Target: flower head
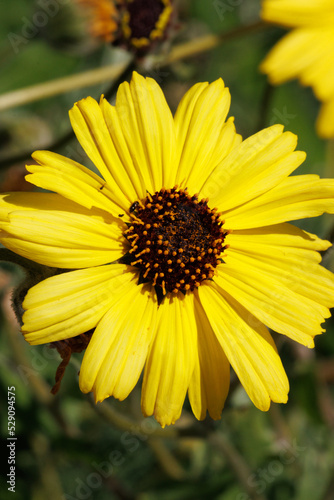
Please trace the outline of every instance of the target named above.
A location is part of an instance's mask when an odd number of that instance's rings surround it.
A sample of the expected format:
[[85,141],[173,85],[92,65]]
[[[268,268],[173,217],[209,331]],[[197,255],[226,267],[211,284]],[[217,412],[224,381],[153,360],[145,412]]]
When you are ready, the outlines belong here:
[[172,0],[76,0],[79,5],[89,14],[89,22],[90,30],[92,35],[114,45],[120,45],[141,56],[154,47],[155,43],[165,39],[174,13],[174,8],[172,4]]
[[203,420],[208,410],[213,419],[219,418],[229,389],[229,371],[232,366],[252,401],[260,410],[268,410],[271,401],[287,402],[288,381],[268,327],[309,347],[313,346],[313,337],[323,331],[321,325],[334,303],[334,278],[329,271],[321,267],[319,252],[331,244],[286,222],[334,211],[334,180],[320,180],[316,175],[289,176],[305,159],[305,154],[295,150],[297,137],[276,124],[241,142],[231,117],[226,121],[231,95],[221,79],[211,84],[199,82],[186,93],[173,118],[158,83],[134,73],[131,83],[119,86],[115,107],[102,97],[100,103],[89,97],[75,104],[70,113],[73,128],[80,143],[99,171],[100,176],[72,160],[51,152],[39,151],[33,154],[36,164],[28,166],[27,181],[55,193],[11,193],[2,195],[0,203],[0,239],[5,246],[17,253],[41,264],[62,268],[64,272],[40,282],[29,290],[24,300],[23,333],[28,343],[39,344],[72,338],[95,329],[84,355],[80,373],[80,388],[85,393],[93,391],[97,402],[111,395],[122,400],[132,391],[143,370],[142,407],[144,415],[154,415],[163,426],[173,423],[179,418],[187,391],[195,417]]
[[279,41],[263,62],[260,69],[269,76],[270,81],[276,85],[298,77],[303,85],[312,87],[317,98],[323,102],[317,122],[317,130],[320,136],[327,138],[334,137],[334,32],[333,28],[334,20],[334,4],[332,0],[315,0],[308,2],[297,0],[263,0],[261,17],[267,21],[293,29]]
[[144,52],[151,47],[154,42],[163,40],[166,35],[166,31],[170,24],[173,12],[172,0],[122,0],[123,4],[121,26],[124,42],[128,43],[132,49],[140,52]]
[[92,36],[103,40],[108,43],[114,42],[117,38],[118,34],[120,19],[120,15],[117,6],[119,2],[112,0],[76,0],[77,3],[89,17],[88,25]]

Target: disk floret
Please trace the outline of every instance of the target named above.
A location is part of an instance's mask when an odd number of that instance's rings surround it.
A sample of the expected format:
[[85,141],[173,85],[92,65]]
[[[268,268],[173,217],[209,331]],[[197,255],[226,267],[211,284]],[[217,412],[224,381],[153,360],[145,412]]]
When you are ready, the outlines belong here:
[[163,189],[153,195],[148,195],[143,202],[134,202],[130,209],[130,214],[133,220],[126,231],[125,236],[131,244],[129,263],[140,269],[140,282],[151,281],[156,288],[158,294],[164,295],[168,292],[177,293],[195,289],[205,280],[213,278],[216,266],[222,261],[223,253],[227,246],[223,244],[228,231],[223,229],[224,222],[216,209],[209,209],[207,199],[198,200],[198,195],[189,196],[186,189],[180,189],[176,187],[169,189]]

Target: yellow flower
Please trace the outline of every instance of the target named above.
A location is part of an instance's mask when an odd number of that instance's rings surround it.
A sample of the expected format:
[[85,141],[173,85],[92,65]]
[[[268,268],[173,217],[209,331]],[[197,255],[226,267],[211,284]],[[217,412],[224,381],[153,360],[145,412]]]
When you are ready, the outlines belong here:
[[88,24],[92,37],[100,38],[109,43],[113,42],[117,37],[119,26],[119,19],[120,15],[117,6],[118,2],[110,0],[76,0],[77,4],[84,10],[89,18]]
[[194,85],[184,96],[173,119],[160,87],[154,80],[134,73],[131,83],[124,82],[119,88],[115,107],[102,98],[99,104],[90,97],[77,102],[69,114],[79,142],[102,176],[67,158],[47,151],[33,153],[37,164],[28,166],[28,182],[56,193],[11,193],[2,195],[0,205],[1,242],[9,249],[39,263],[66,269],[64,273],[51,277],[30,288],[23,303],[23,334],[30,344],[40,344],[71,338],[95,328],[84,356],[80,373],[80,389],[86,393],[93,391],[97,402],[111,395],[122,400],[131,392],[144,369],[142,389],[142,410],[145,416],[154,414],[163,427],[179,419],[187,390],[194,415],[202,420],[208,411],[213,419],[219,419],[228,392],[230,363],[253,403],[262,410],[268,410],[271,401],[287,402],[288,381],[268,327],[312,348],[313,337],[323,331],[321,325],[334,303],[334,279],[330,272],[319,265],[321,258],[317,251],[327,249],[330,244],[285,222],[319,215],[325,211],[334,212],[334,180],[319,179],[316,175],[289,176],[306,158],[303,152],[295,151],[297,137],[275,124],[242,142],[234,127],[233,117],[225,121],[230,106],[230,95],[222,80]]
[[131,48],[140,51],[146,51],[155,41],[162,40],[166,37],[167,29],[170,25],[173,13],[173,5],[171,0],[123,0],[119,3],[123,6],[122,12],[121,29],[124,40],[128,43]]
[[263,0],[261,17],[266,21],[279,24],[286,27],[293,28],[291,32],[284,36],[271,51],[261,65],[260,69],[269,76],[270,82],[276,85],[298,77],[303,85],[312,87],[316,96],[323,104],[317,120],[317,130],[319,135],[325,138],[334,137],[334,9],[334,0],[314,0],[310,1],[298,0]]
[[89,28],[92,35],[93,36],[115,45],[120,45],[141,55],[143,55],[151,49],[157,41],[165,40],[172,25],[173,15],[175,18],[175,13],[172,0],[76,0],[77,3],[88,16],[89,20]]

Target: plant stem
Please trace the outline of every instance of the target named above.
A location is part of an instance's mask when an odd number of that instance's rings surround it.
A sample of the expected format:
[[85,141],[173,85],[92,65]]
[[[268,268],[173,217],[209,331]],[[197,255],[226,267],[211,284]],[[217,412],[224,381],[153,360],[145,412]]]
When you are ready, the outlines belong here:
[[261,21],[244,26],[240,26],[229,31],[218,35],[213,35],[211,34],[200,37],[178,45],[174,46],[168,55],[164,60],[161,60],[161,56],[157,56],[157,63],[160,58],[159,66],[166,66],[176,61],[191,57],[214,48],[225,42],[241,36],[261,30],[267,27],[265,23]]
[[222,452],[226,459],[228,464],[233,471],[240,484],[248,495],[251,500],[267,500],[259,493],[258,493],[249,480],[252,474],[252,472],[242,456],[229,440],[221,433],[217,432],[209,436],[209,442],[220,451]]
[[77,74],[34,85],[10,92],[4,94],[0,96],[0,110],[3,110],[26,104],[46,98],[51,97],[73,90],[89,86],[113,79],[118,78],[119,75],[122,74],[129,64],[129,60],[121,63],[106,66],[87,71]]
[[[116,79],[114,79],[112,83],[105,93],[105,97],[108,101],[116,92],[120,84],[126,80],[129,80],[133,71],[135,67],[134,61],[132,59],[121,74],[120,73]],[[29,150],[14,156],[8,157],[0,161],[0,169],[3,169],[17,163],[21,163],[31,159],[31,153],[35,148]],[[60,149],[67,144],[70,140],[76,137],[72,128],[66,132],[62,136],[58,138],[50,144],[44,147],[44,149],[52,151],[56,151]]]
[[[17,106],[25,104],[80,88],[82,88],[116,78],[124,71],[132,59],[125,62],[106,66],[74,75],[31,86],[3,94],[0,98],[0,110],[8,109]],[[207,35],[175,46],[166,57],[160,55],[152,58],[152,65],[166,66],[176,61],[202,53],[216,47],[222,43],[235,38],[264,29],[267,25],[261,21],[249,25],[238,27],[220,35]]]
[[143,421],[136,421],[116,411],[111,405],[106,402],[99,404],[94,404],[93,398],[89,397],[88,400],[95,411],[102,417],[117,428],[121,430],[128,431],[135,435],[144,435],[151,438],[152,437],[173,438],[178,436],[178,431],[171,427],[164,429],[157,426],[155,429],[146,430],[146,425],[141,425]]
[[154,453],[162,468],[167,474],[171,478],[178,481],[184,481],[187,477],[187,473],[180,464],[171,452],[170,452],[161,439],[152,438],[148,440],[148,444]]
[[60,498],[64,498],[63,491],[59,475],[51,449],[49,440],[42,433],[34,433],[29,439],[31,448],[35,457],[35,464],[37,467],[37,477],[39,478],[38,485],[40,493],[49,500],[59,500]]

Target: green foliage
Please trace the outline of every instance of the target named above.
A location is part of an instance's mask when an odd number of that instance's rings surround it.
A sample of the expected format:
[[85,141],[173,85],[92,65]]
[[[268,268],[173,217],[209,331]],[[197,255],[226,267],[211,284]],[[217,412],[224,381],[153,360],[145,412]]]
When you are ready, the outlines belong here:
[[[286,339],[281,340],[280,351],[291,385],[290,400],[284,407],[273,404],[269,413],[262,413],[253,407],[238,384],[232,391],[220,422],[196,422],[186,409],[172,437],[167,429],[157,437],[152,437],[158,426],[151,420],[149,432],[139,413],[139,388],[126,402],[108,401],[95,408],[89,397],[82,395],[78,388],[77,376],[80,356],[67,369],[59,395],[50,396],[56,369],[60,361],[58,354],[45,346],[31,348],[25,343],[13,320],[4,315],[1,320],[0,361],[0,395],[3,408],[1,426],[2,435],[7,436],[7,387],[16,387],[16,471],[16,498],[4,485],[1,498],[31,500],[93,499],[98,500],[249,500],[331,500],[334,468],[334,369],[334,320],[327,321],[327,334],[317,339],[315,351],[295,347]],[[299,137],[299,148],[309,155],[299,172],[333,176],[333,164],[325,143],[315,135],[314,124],[319,106],[311,91],[293,82],[269,90],[264,76],[259,73],[258,66],[268,49],[281,34],[281,30],[268,28],[263,32],[241,35],[208,52],[168,67],[160,83],[170,98],[171,107],[175,109],[178,95],[194,83],[222,77],[231,90],[232,98],[231,114],[235,116],[238,131],[246,138],[263,126],[282,123]],[[120,57],[110,48],[96,48],[89,53],[80,51],[77,44],[72,52],[53,44],[40,34],[21,44],[17,53],[12,50],[8,33],[22,35],[23,23],[33,15],[32,1],[7,2],[2,16],[0,52],[5,55],[0,86],[1,93],[102,65]],[[182,3],[182,36],[186,33],[188,23],[197,27],[193,32],[221,34],[242,24],[257,21],[259,5],[258,0],[207,2],[196,0]],[[0,122],[5,130],[9,119],[24,115],[30,118],[36,115],[51,129],[52,138],[56,141],[60,132],[70,129],[66,111],[75,100],[89,94],[98,98],[107,85],[96,85],[26,106],[19,111],[6,111]],[[327,237],[333,230],[333,221],[309,219],[302,227]],[[120,429],[108,419],[101,408],[110,407],[123,419],[131,418],[128,430]],[[80,160],[77,146],[69,142],[59,150]],[[324,265],[334,270],[334,253],[328,253]],[[1,471],[8,471],[7,456],[2,453]],[[7,284],[1,297],[3,309],[8,301]],[[18,271],[10,267],[11,280],[20,279]],[[9,267],[3,264],[0,272],[9,277]],[[34,139],[30,139],[29,149],[35,150]],[[14,137],[23,151],[28,148]]]

